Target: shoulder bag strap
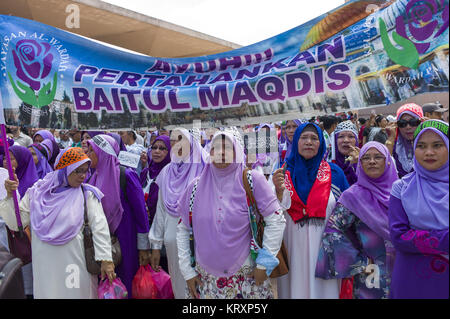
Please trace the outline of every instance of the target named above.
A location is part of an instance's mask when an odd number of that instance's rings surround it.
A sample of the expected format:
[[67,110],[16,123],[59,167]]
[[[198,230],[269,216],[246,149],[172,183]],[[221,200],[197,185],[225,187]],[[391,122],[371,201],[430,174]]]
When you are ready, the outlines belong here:
[[83,185],[81,185],[81,189],[83,194],[84,210],[84,226],[87,227],[85,226],[89,227],[87,212],[87,204],[86,200],[85,193]]
[[193,229],[192,214],[195,197],[197,191],[198,179],[197,180],[194,184],[194,186],[191,193],[189,205],[189,222],[190,228],[189,235],[191,258],[191,268],[195,268],[196,263],[195,258],[195,243]]

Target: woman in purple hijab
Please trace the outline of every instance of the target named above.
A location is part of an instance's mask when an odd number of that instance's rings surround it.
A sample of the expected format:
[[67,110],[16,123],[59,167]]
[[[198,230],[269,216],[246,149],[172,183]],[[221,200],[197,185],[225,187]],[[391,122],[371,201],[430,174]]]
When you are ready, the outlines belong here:
[[165,166],[170,163],[170,153],[171,149],[170,140],[168,136],[163,135],[156,138],[153,142],[150,147],[152,155],[148,157],[148,167],[141,171],[140,178],[141,184],[144,190],[149,216],[149,222],[151,227],[156,211],[156,207],[158,200],[158,194],[159,188],[156,182],[156,178]]
[[[82,184],[90,162],[89,158],[82,152],[81,148],[68,148],[58,159],[56,169],[34,184],[22,197],[19,204],[19,209],[24,227],[31,226],[33,265],[33,285],[34,297],[38,299],[97,299],[97,292],[98,278],[87,271],[85,261],[83,240],[84,207],[86,202],[89,225],[93,234],[94,247],[96,260],[102,261],[101,268],[102,276],[107,276],[111,281],[115,276],[112,259],[109,230],[100,200],[103,195],[97,188]],[[11,194],[16,188],[20,190],[22,181],[16,177],[16,181],[4,181],[9,196],[0,202],[0,215],[11,229],[18,230],[13,202]],[[70,281],[71,274],[76,276]]]
[[392,242],[396,250],[396,254],[391,287],[391,298],[398,299],[449,299],[449,166],[448,160],[449,148],[449,124],[439,120],[429,120],[420,124],[414,134],[414,170],[393,185],[388,210],[390,234]]
[[[211,162],[207,164],[201,175],[189,184],[180,200],[178,208],[181,218],[177,233],[177,240],[181,270],[188,287],[188,298],[212,299],[237,298],[274,298],[268,277],[279,261],[275,257],[280,248],[285,226],[285,220],[277,199],[263,175],[256,171],[251,171],[244,177],[245,159],[243,148],[234,135],[226,131],[216,132],[211,142],[212,147],[210,154]],[[250,178],[254,196],[259,210],[264,217],[265,225],[263,247],[258,247],[256,255],[253,254],[252,234],[246,192],[243,185],[243,178]],[[190,246],[190,232],[193,227],[195,263],[192,264]]]
[[[316,276],[324,279],[337,278],[343,279],[353,277],[353,299],[373,299],[388,298],[389,294],[390,278],[392,271],[394,250],[390,242],[389,225],[387,212],[392,185],[398,178],[393,158],[391,157],[388,149],[384,145],[377,142],[368,142],[362,148],[359,155],[357,170],[358,181],[342,193],[335,208],[330,217],[323,235],[316,268]],[[369,285],[365,282],[374,270],[378,275],[374,282]]]
[[[18,190],[21,197],[23,197],[26,191],[39,179],[33,157],[30,151],[25,147],[18,145],[14,145],[9,148],[11,159],[11,164],[14,169],[20,183]],[[7,167],[6,158],[4,158],[3,167]]]
[[48,139],[55,141],[55,139],[53,135],[50,131],[46,130],[39,130],[41,131],[37,131],[33,136],[33,143],[41,143],[43,140]]
[[47,158],[48,154],[46,148],[40,144],[38,143],[34,143],[28,147],[33,157],[34,162],[36,166],[37,172],[39,179],[43,179],[47,174],[53,171],[53,169],[49,164]]
[[[96,170],[88,182],[101,190],[105,196],[102,200],[103,209],[109,225],[110,233],[116,235],[120,243],[122,258],[121,264],[117,266],[116,272],[128,290],[128,298],[132,298],[132,281],[140,265],[147,265],[150,259],[150,244],[148,239],[149,225],[144,196],[138,175],[132,168],[126,168],[121,172],[120,164],[118,159],[119,147],[113,137],[104,134],[100,134],[87,141],[88,147],[88,155],[92,162],[91,166]],[[125,182],[124,189],[121,188],[121,177]]]
[[171,277],[172,288],[176,299],[184,299],[185,295],[186,283],[180,271],[178,257],[178,251],[176,239],[176,231],[179,219],[178,202],[185,189],[193,179],[200,175],[204,168],[207,160],[207,154],[196,139],[185,128],[178,128],[172,132],[170,139],[171,147],[170,157],[172,161],[164,167],[156,178],[156,183],[159,188],[158,198],[155,216],[150,231],[149,236],[152,247],[151,265],[153,269],[160,269],[160,251],[164,245],[167,255],[168,270]]
[[46,139],[41,142],[42,146],[43,145],[47,148],[48,154],[48,162],[51,167],[54,167],[56,159],[60,153],[60,149],[59,146],[54,139]]

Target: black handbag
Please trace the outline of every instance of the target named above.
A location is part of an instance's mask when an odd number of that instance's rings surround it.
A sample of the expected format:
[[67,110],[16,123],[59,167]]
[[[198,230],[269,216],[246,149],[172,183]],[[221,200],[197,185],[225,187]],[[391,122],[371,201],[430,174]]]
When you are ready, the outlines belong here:
[[[92,232],[89,225],[88,221],[87,212],[87,204],[86,200],[83,185],[82,187],[84,202],[84,219],[83,232],[84,240],[85,258],[87,270],[90,274],[97,275],[101,274],[101,262],[95,260],[95,253],[93,240],[92,236]],[[111,244],[113,263],[116,268],[121,262],[122,257],[121,252],[120,244],[118,239],[116,235],[111,235]]]

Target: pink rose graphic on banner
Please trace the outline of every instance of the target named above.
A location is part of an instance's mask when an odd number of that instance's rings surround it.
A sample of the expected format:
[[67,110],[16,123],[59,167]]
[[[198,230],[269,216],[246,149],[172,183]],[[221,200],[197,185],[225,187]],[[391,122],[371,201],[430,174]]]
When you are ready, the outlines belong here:
[[17,82],[14,81],[10,73],[8,72],[9,78],[15,92],[25,103],[39,107],[49,104],[53,99],[56,93],[57,83],[57,72],[53,77],[53,87],[50,83],[42,83],[51,72],[54,59],[54,55],[50,52],[51,48],[50,44],[45,42],[41,42],[31,39],[25,39],[17,42],[15,47],[12,51],[13,62],[16,69]]
[[[426,52],[430,46],[429,42],[443,33],[449,27],[449,4],[444,0],[410,0],[406,7],[406,19],[402,16],[396,17],[396,32],[401,36],[412,41],[416,47],[419,54],[422,54]],[[441,26],[438,18],[440,9],[443,9],[440,15],[443,22]],[[407,36],[407,30],[409,30],[411,37]]]

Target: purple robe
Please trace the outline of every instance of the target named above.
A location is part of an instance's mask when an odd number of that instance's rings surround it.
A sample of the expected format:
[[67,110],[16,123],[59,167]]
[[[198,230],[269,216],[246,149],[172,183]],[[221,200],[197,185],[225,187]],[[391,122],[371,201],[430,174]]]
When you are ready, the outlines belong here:
[[137,242],[138,233],[147,235],[149,231],[149,224],[143,191],[138,176],[134,170],[127,168],[125,172],[126,178],[126,190],[128,201],[126,200],[123,192],[121,190],[121,201],[124,212],[120,223],[115,233],[119,240],[122,253],[122,262],[115,270],[117,274],[128,290],[128,298],[132,298],[132,281],[139,268],[139,258]]
[[391,292],[390,297],[394,299],[449,299],[449,273],[448,264],[449,242],[449,229],[437,230],[417,230],[412,228],[409,221],[400,199],[391,195],[388,213],[389,217],[391,239],[392,243],[396,249],[396,254],[391,284]]

